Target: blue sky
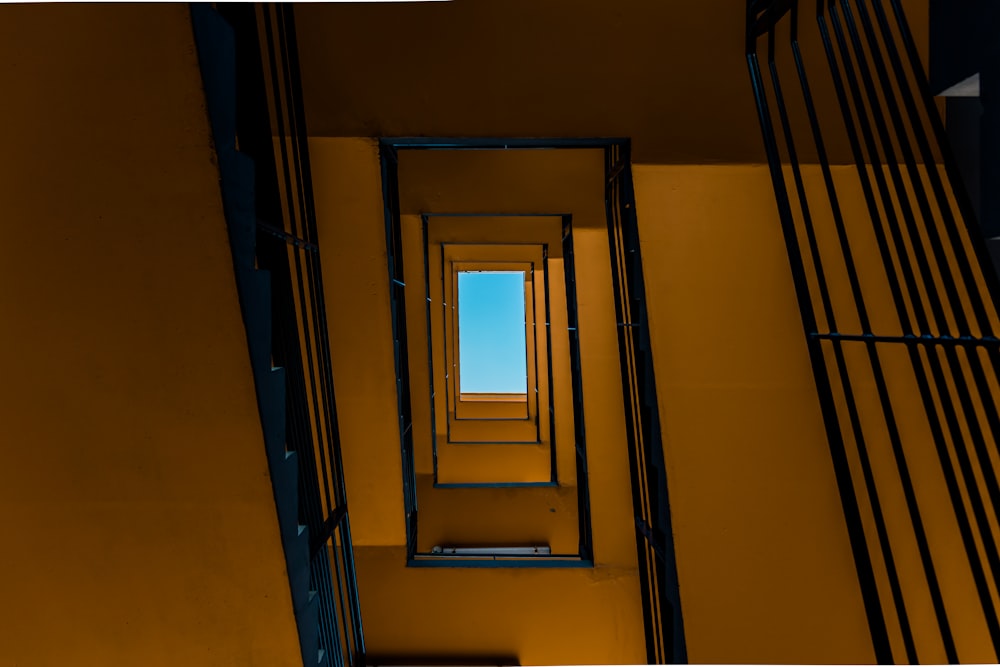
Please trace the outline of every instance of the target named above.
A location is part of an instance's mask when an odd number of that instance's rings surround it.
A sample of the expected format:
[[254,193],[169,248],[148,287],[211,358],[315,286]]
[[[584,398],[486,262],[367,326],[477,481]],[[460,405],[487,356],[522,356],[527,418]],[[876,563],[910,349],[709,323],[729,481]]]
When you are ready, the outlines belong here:
[[527,393],[526,366],[524,272],[458,272],[458,287],[460,391],[468,393]]

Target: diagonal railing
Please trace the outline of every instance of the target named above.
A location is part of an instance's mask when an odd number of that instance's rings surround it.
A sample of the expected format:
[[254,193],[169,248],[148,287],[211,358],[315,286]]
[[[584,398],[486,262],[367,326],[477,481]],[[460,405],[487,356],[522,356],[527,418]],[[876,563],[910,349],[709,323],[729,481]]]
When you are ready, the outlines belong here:
[[304,664],[364,667],[365,653],[341,456],[321,265],[292,7],[282,5],[221,4],[217,12],[206,4],[191,7],[219,166],[226,215],[278,515]]
[[687,663],[687,656],[675,556],[661,431],[634,192],[631,179],[630,146],[628,142],[615,142],[605,149],[606,183],[606,208],[625,412],[639,568],[647,647],[647,659],[650,664]]
[[1000,523],[998,368],[997,282],[948,149],[938,111],[928,89],[918,50],[899,0],[750,0],[747,4],[746,55],[797,298],[874,651],[877,662],[994,662],[1000,654]]

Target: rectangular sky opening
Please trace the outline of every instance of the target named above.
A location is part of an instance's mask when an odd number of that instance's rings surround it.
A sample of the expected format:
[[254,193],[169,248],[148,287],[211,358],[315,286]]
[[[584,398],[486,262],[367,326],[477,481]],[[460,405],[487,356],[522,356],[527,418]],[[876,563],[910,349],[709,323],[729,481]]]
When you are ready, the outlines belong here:
[[527,394],[525,275],[523,271],[462,271],[457,274],[458,292],[459,392],[466,393]]

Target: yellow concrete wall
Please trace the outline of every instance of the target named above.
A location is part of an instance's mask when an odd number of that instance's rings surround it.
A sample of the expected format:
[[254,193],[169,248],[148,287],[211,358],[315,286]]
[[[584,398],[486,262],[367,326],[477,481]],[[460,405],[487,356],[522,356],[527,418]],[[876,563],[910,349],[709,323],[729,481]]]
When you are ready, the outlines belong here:
[[767,166],[694,166],[635,165],[633,169],[664,440],[682,604],[691,662],[840,663],[870,662],[874,659],[834,476]]
[[[233,277],[186,7],[7,7],[0,8],[0,79],[3,83],[4,160],[0,161],[0,267],[0,341],[8,351],[0,399],[4,431],[0,477],[0,523],[8,535],[0,560],[0,664],[297,664],[299,655]],[[635,170],[689,657],[693,662],[869,662],[873,659],[766,169],[759,166],[638,165]],[[590,571],[424,571],[402,568],[402,500],[396,421],[392,363],[391,346],[377,154],[371,140],[312,141],[331,318],[344,453],[366,622],[373,646],[440,653],[444,636],[454,654],[517,655],[527,664],[559,662],[640,662],[643,657],[630,524],[615,525],[614,511],[594,519],[607,538],[603,567]],[[582,125],[587,134],[636,134],[639,128],[667,128],[635,151],[669,159],[669,139],[680,136],[667,111],[687,110],[681,133],[690,140],[709,136],[719,119],[672,102],[652,115],[638,95],[629,119],[605,110]],[[467,114],[451,99],[455,116],[442,117],[426,97],[392,105],[378,128],[425,128],[443,118],[460,120],[471,134],[530,134],[538,108],[524,106],[516,133],[501,115]],[[441,626],[449,597],[472,592],[486,605],[497,592],[512,601],[479,616],[470,608],[451,609],[455,625]],[[642,40],[644,80],[658,80],[660,55],[653,41]],[[330,133],[366,124],[373,103],[357,105]],[[566,128],[567,115],[554,105],[546,111],[547,127]],[[372,70],[348,70],[351,86],[370,85]],[[726,65],[727,81],[744,81],[739,55]],[[521,68],[504,68],[515,80],[539,62],[529,57]],[[608,434],[620,426],[618,408],[604,417]],[[406,59],[390,58],[395,73],[407,80]],[[609,486],[624,480],[620,466],[605,472]],[[613,327],[597,336],[607,350],[614,346]],[[568,648],[551,639],[576,633],[580,639]],[[752,142],[739,140],[739,155],[756,155]],[[464,64],[445,44],[437,57]],[[550,602],[533,606],[522,602],[541,592]],[[735,99],[736,86],[709,99]],[[596,222],[581,244],[603,234]],[[462,88],[446,76],[439,79],[451,92]],[[606,303],[611,289],[592,284]],[[560,104],[576,93],[559,89]]]
[[0,384],[0,523],[4,536],[0,560],[0,665],[295,665],[301,662],[230,255],[187,6],[0,6],[0,126],[4,127],[0,179],[0,346],[5,350],[4,379]]
[[[604,0],[468,0],[424,3],[301,3],[296,10],[308,128],[313,135],[330,136],[631,137],[635,160],[650,163],[750,163],[765,161],[744,54],[746,0],[699,0],[688,2],[653,0],[622,0],[611,6]],[[801,36],[806,53],[820,55],[810,68],[810,78],[819,78],[819,70],[826,67],[813,10],[815,3],[802,1]],[[928,0],[901,0],[919,49],[925,55],[928,41]],[[844,133],[827,137],[831,158],[842,163],[851,159]],[[838,108],[831,86],[813,86],[819,109]],[[805,116],[792,114],[798,128],[808,133]],[[809,146],[800,146],[800,157],[810,159]],[[378,26],[377,48],[372,26]]]
[[[695,662],[847,663],[874,660],[859,591],[768,170],[764,165],[703,166],[635,165],[634,178],[670,490],[681,594],[690,659]],[[883,349],[881,354],[918,505],[960,660],[991,663],[995,658],[912,369],[903,350]],[[947,662],[870,366],[862,347],[847,348],[846,356],[908,617],[921,662]],[[900,328],[854,167],[832,169],[874,332],[898,336]],[[840,333],[860,332],[829,210],[820,168],[811,164],[802,169]],[[904,661],[903,639],[889,589],[854,440],[847,434],[846,447],[894,657]],[[833,381],[841,415],[846,413],[837,380]],[[850,425],[842,415],[841,429],[850,435]],[[819,330],[830,330],[819,312]]]
[[391,319],[387,275],[383,205],[376,141],[363,139],[348,142],[310,141],[309,148],[314,181],[328,315],[332,367],[336,385],[338,418],[354,545],[387,546],[405,544],[402,477]]

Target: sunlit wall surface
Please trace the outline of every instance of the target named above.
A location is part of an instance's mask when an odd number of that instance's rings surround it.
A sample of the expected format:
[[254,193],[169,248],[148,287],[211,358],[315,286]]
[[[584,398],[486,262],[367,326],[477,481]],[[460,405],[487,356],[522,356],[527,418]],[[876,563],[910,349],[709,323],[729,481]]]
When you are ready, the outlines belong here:
[[[631,8],[562,0],[540,8],[534,3],[425,3],[297,8],[318,220],[323,248],[340,424],[367,636],[373,657],[497,657],[513,664],[640,663],[644,655],[621,397],[587,393],[596,568],[570,571],[407,569],[379,159],[375,137],[404,135],[527,136],[620,136],[634,139],[636,193],[689,658],[692,662],[863,663],[874,659],[819,407],[741,53],[744,15],[741,3],[641,3]],[[297,664],[299,652],[275,518],[187,11],[184,7],[0,7],[0,46],[8,102],[0,111],[7,129],[0,202],[2,340],[7,350],[0,518],[15,546],[2,552],[0,664]],[[587,383],[620,388],[605,220],[595,219],[575,227],[580,250],[590,258],[581,270],[580,307],[597,314],[581,334]],[[603,212],[602,158],[580,153],[561,168],[595,175],[594,188],[575,193],[515,162],[463,170],[427,161],[413,171],[476,197],[491,178],[496,192],[525,181],[541,211],[558,212],[546,194],[588,198]],[[496,489],[481,502],[440,502],[470,527],[526,533],[542,542],[571,503],[556,493],[540,513],[513,491]],[[410,201],[408,216],[440,209],[441,200],[428,196]],[[844,201],[848,210],[863,205],[857,192]],[[808,187],[821,188],[820,175],[809,172]]]
[[0,440],[0,522],[6,532],[0,562],[0,665],[302,665],[254,392],[189,13],[186,6],[0,6],[0,58],[4,91],[0,202],[0,343],[8,352],[0,405],[4,433]]

